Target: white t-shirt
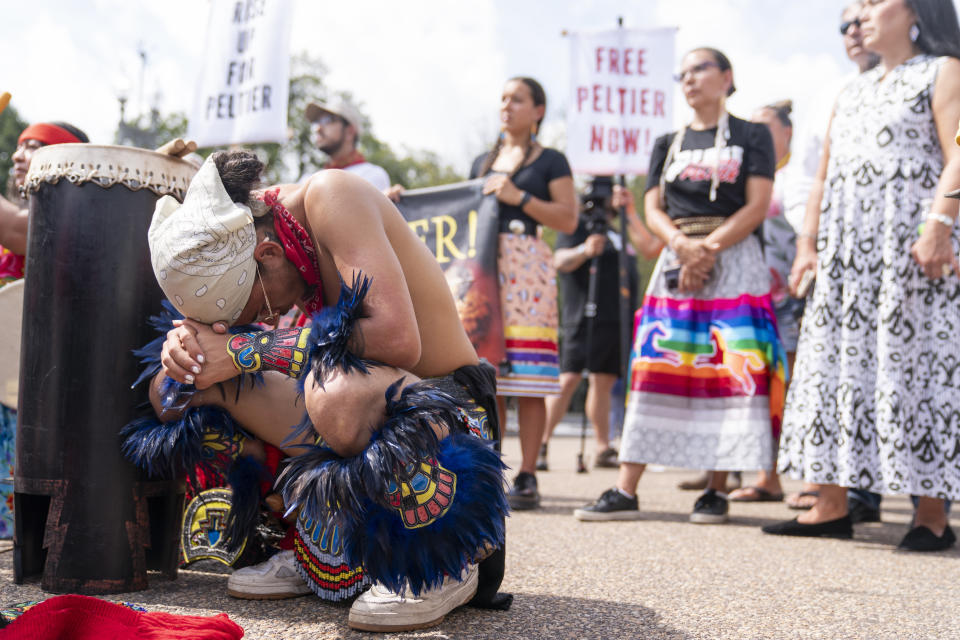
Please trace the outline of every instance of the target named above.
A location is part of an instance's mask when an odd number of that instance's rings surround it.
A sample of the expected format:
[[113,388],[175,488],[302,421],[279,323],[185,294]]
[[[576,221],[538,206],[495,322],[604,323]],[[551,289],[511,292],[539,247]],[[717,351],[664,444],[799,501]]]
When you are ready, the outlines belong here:
[[390,187],[390,181],[389,176],[383,167],[367,162],[346,166],[344,170],[355,174],[365,179],[373,185],[379,190],[382,191]]
[[836,99],[842,89],[860,74],[852,73],[842,77],[839,81],[830,83],[814,98],[814,106],[806,122],[795,128],[797,132],[793,139],[791,159],[784,171],[783,190],[783,205],[785,217],[797,232],[801,229],[806,210],[807,202],[820,162],[825,138]]
[[[390,187],[390,181],[388,173],[380,166],[368,162],[364,162],[345,167],[342,170],[353,173],[366,180],[379,190],[382,191]],[[297,182],[300,184],[304,183],[314,174],[306,174]]]

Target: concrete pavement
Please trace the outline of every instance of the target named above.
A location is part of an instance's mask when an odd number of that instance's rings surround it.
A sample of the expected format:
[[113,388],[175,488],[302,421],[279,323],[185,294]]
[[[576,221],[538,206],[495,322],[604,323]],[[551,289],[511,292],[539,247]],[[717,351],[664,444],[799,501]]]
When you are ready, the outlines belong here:
[[[615,482],[616,470],[592,470],[586,474],[575,474],[576,438],[560,437],[551,442],[550,471],[539,475],[543,504],[538,511],[517,513],[508,519],[506,590],[516,595],[509,613],[459,609],[438,628],[384,638],[805,638],[960,638],[960,550],[936,554],[910,554],[893,550],[907,529],[911,510],[908,498],[884,498],[883,523],[858,525],[852,541],[784,538],[762,535],[759,525],[796,515],[780,503],[731,504],[731,522],[723,525],[693,525],[686,521],[697,494],[675,490],[676,482],[695,473],[679,470],[646,473],[639,488],[643,520],[621,523],[580,523],[572,518],[572,509],[593,499]],[[347,605],[331,606],[309,596],[280,602],[235,600],[225,595],[226,568],[213,562],[182,571],[177,581],[167,581],[151,574],[151,589],[107,598],[144,605],[148,610],[201,615],[225,612],[246,630],[245,638],[287,640],[372,637],[346,628]],[[49,597],[34,584],[13,585],[10,543],[0,545],[0,606]],[[520,460],[517,438],[507,437],[504,455],[511,466]],[[799,483],[788,481],[787,489],[797,489]]]

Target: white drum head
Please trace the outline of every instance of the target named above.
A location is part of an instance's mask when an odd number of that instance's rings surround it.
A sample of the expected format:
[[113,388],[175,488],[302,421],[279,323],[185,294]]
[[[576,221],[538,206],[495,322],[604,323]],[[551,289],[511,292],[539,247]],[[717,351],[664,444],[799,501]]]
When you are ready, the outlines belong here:
[[21,279],[0,287],[0,403],[13,409],[17,409],[20,365],[20,355],[24,290],[24,280]]

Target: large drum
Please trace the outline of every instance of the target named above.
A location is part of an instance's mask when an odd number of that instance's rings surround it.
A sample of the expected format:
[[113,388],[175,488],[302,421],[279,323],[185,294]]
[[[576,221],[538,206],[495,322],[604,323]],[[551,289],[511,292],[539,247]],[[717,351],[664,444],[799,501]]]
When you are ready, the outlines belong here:
[[149,481],[121,455],[119,431],[146,402],[145,392],[130,389],[139,367],[131,351],[156,337],[145,320],[161,310],[162,292],[156,284],[149,258],[147,232],[156,201],[166,193],[181,200],[196,168],[174,157],[133,148],[72,144],[39,148],[33,157],[25,185],[30,196],[30,223],[26,269],[14,489],[14,578],[18,584],[31,575],[42,574],[41,587],[51,592],[108,593],[146,589],[148,568],[176,577],[179,523],[182,513],[182,481]]

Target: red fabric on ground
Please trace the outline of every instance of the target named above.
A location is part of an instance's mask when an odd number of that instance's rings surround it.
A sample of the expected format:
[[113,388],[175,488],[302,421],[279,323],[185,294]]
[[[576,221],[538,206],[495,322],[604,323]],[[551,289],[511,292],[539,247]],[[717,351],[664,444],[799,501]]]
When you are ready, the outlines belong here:
[[80,595],[64,595],[51,598],[31,608],[0,632],[1,640],[179,640],[187,637],[193,640],[238,640],[244,636],[244,630],[223,613],[213,616],[185,616],[159,612],[149,613],[137,612],[115,603]]

